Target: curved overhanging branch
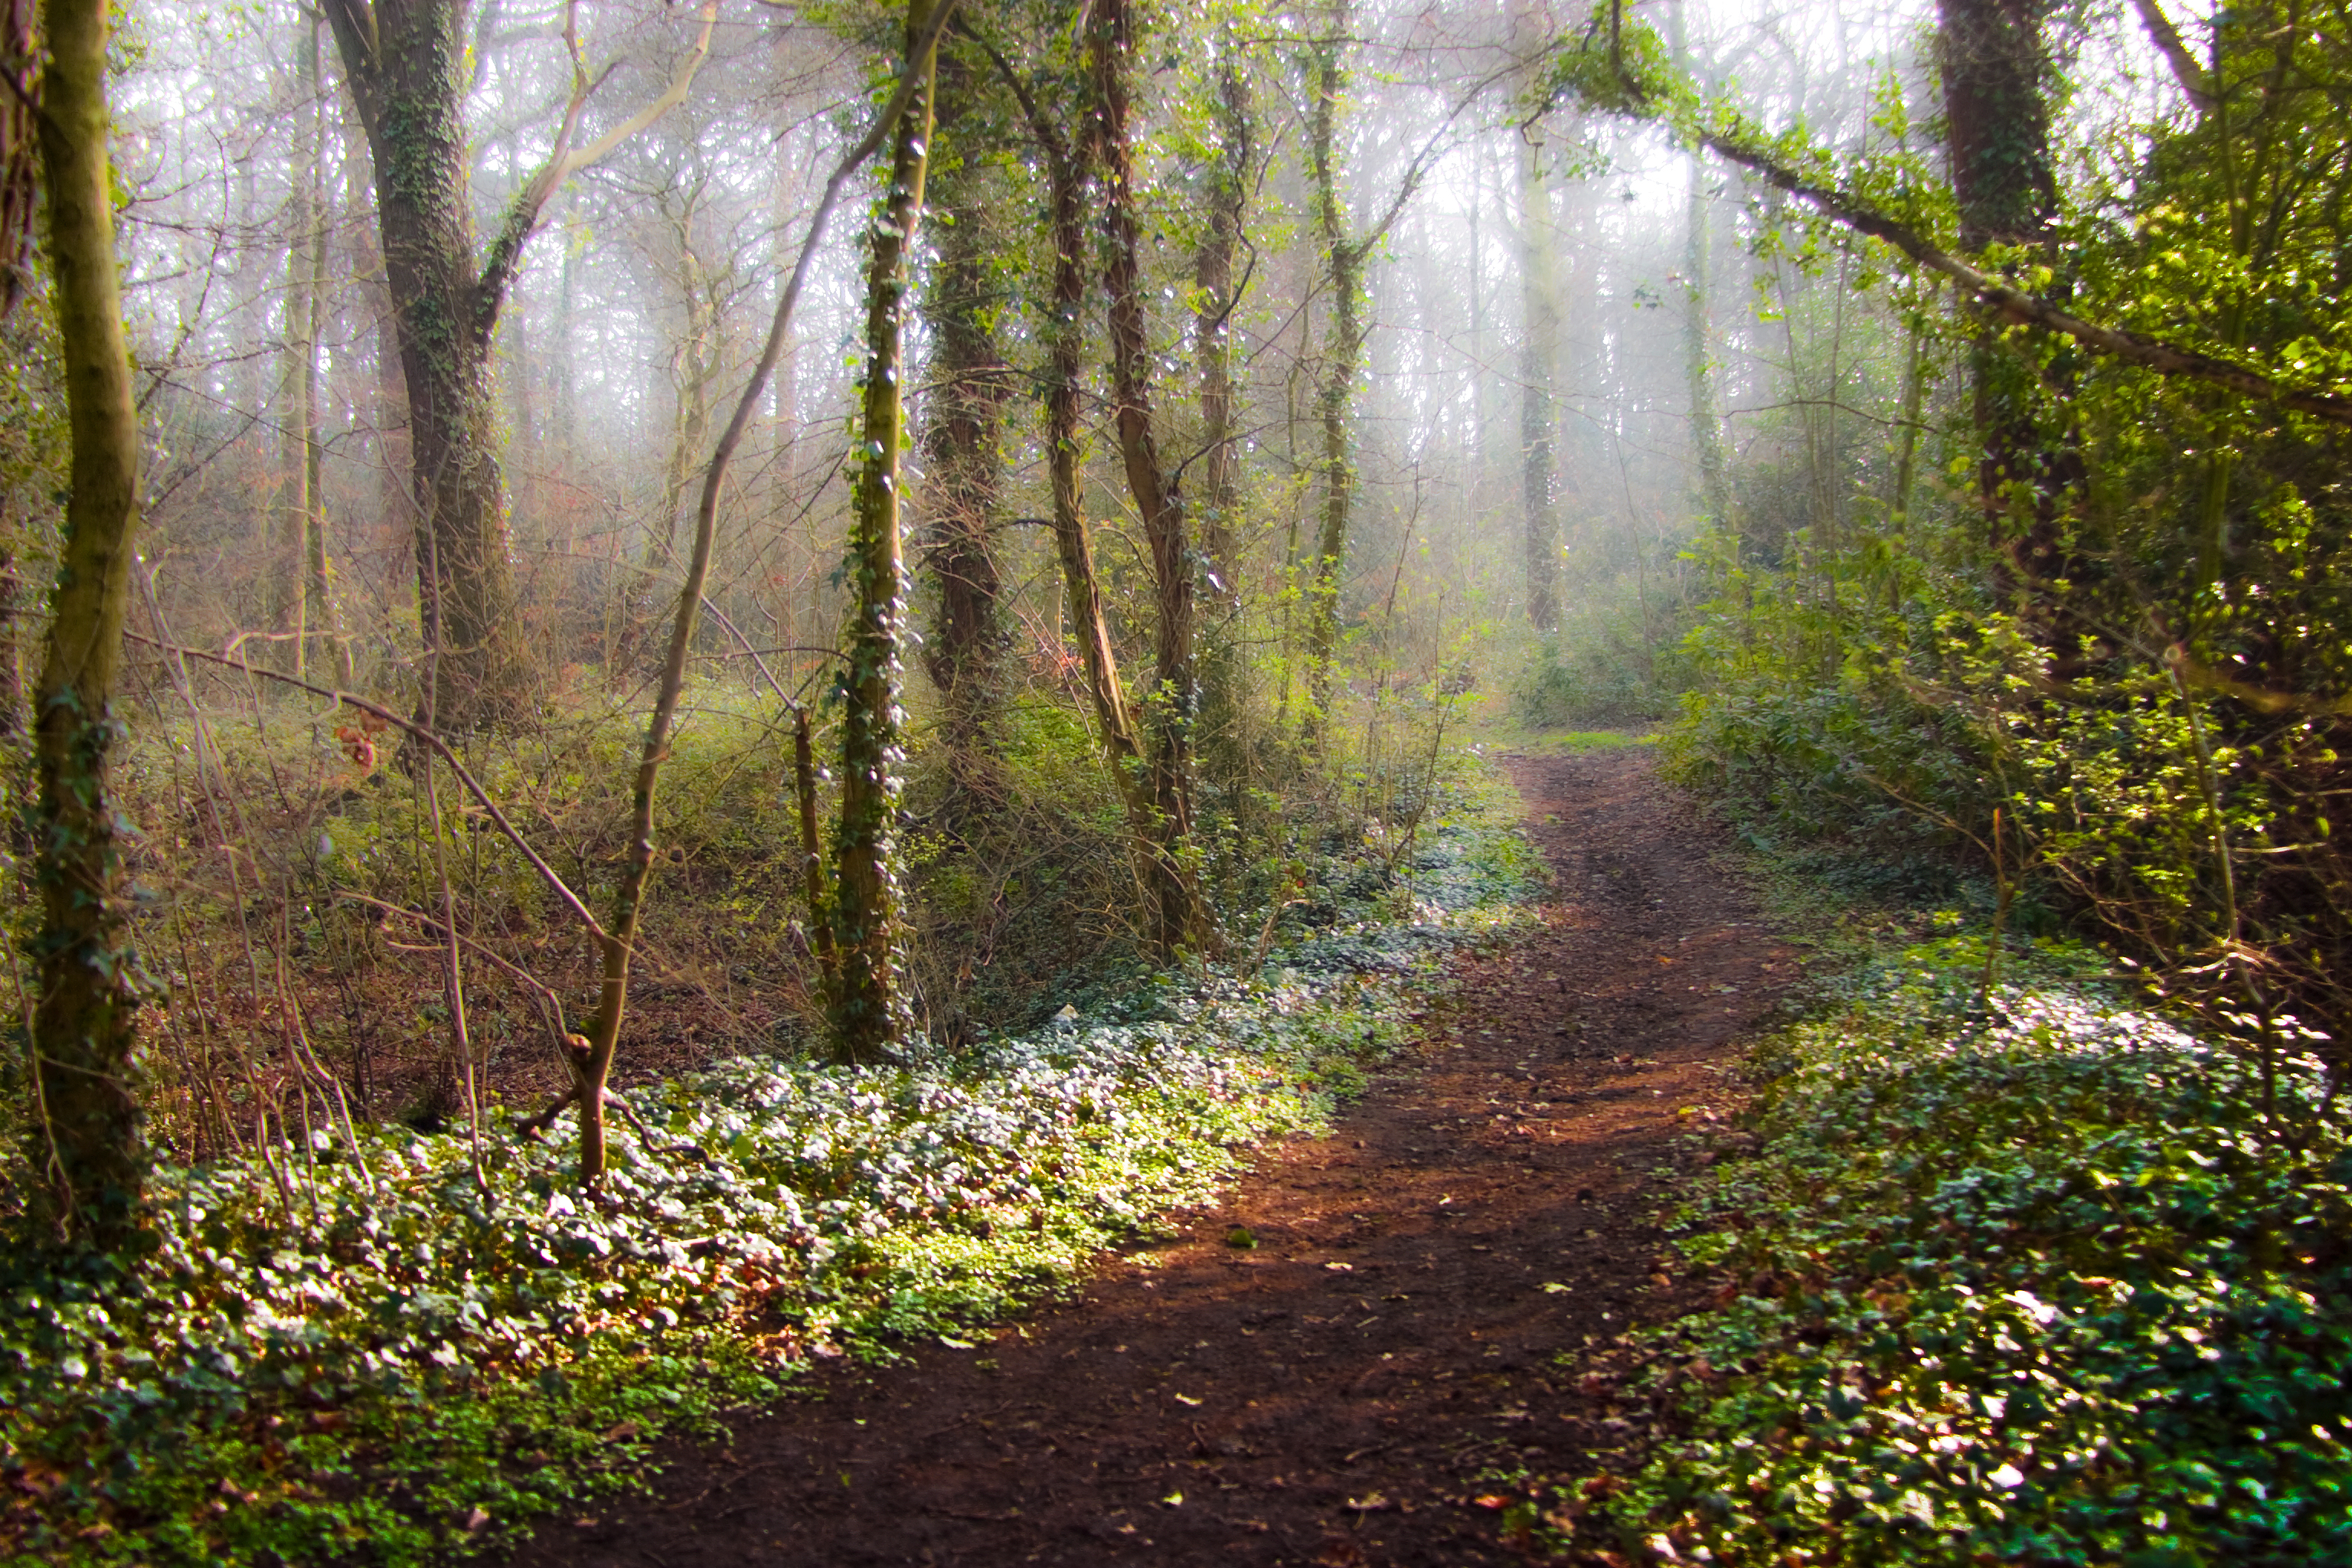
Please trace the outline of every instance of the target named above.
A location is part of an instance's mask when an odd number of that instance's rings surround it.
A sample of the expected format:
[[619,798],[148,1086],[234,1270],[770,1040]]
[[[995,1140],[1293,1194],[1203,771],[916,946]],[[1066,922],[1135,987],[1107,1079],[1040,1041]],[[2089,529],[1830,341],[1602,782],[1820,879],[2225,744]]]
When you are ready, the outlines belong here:
[[1912,227],[1790,168],[1761,150],[1715,132],[1698,131],[1694,138],[1704,147],[1748,169],[1852,229],[1892,245],[1919,264],[1953,279],[1990,312],[2010,324],[2030,324],[2070,338],[2104,355],[2165,374],[2201,380],[2346,427],[2352,427],[2352,396],[2288,384],[2251,366],[2077,316],[1986,272],[1937,246]]
[[[1566,89],[1589,107],[1631,118],[1662,121],[1685,140],[1743,167],[1844,226],[1889,244],[1921,266],[1950,279],[1981,309],[2004,323],[2032,326],[2072,339],[2100,355],[2170,376],[2203,381],[2346,428],[2352,428],[2352,395],[2289,383],[2253,366],[2078,316],[1948,251],[1915,227],[1794,167],[1746,137],[1708,126],[1694,89],[1679,79],[1662,85],[1644,80],[1630,60],[1621,0],[1613,0],[1606,15],[1595,15],[1594,31],[1607,34],[1570,48],[1553,79],[1553,94]],[[1639,47],[1633,52],[1646,58],[1657,51]]]

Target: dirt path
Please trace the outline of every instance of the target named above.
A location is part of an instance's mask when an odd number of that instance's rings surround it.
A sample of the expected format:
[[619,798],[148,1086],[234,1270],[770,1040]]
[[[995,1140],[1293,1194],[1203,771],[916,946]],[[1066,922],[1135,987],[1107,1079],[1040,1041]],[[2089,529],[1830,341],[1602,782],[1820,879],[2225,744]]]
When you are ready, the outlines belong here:
[[[541,1531],[520,1564],[1013,1564],[1018,1563],[1461,1564],[1517,1561],[1476,1499],[1482,1470],[1571,1476],[1602,1467],[1629,1434],[1601,1379],[1580,1375],[1580,1347],[1664,1314],[1680,1290],[1658,1272],[1657,1179],[1687,1109],[1717,1102],[1727,1042],[1769,1006],[1794,966],[1734,886],[1708,866],[1718,841],[1654,775],[1647,748],[1518,762],[1515,773],[1557,882],[1539,932],[1466,964],[1457,999],[1428,1016],[1423,1046],[1393,1064],[1329,1136],[1270,1152],[1221,1208],[1194,1215],[1179,1241],[1106,1262],[1076,1301],[1042,1311],[974,1352],[925,1351],[918,1365],[834,1373],[824,1396],[741,1425],[730,1450],[679,1456],[656,1499]],[[1251,1251],[1225,1244],[1236,1226],[1258,1238]]]

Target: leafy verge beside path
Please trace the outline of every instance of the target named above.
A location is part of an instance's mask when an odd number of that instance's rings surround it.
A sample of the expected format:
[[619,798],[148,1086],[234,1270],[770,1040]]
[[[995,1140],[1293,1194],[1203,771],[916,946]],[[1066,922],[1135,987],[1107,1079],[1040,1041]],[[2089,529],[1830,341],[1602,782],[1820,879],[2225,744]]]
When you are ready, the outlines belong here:
[[469,1141],[387,1129],[314,1130],[306,1146],[158,1178],[156,1254],[122,1275],[10,1279],[0,1330],[0,1546],[14,1562],[219,1562],[354,1553],[394,1563],[493,1542],[528,1517],[637,1479],[651,1440],[665,1430],[710,1430],[725,1409],[777,1396],[807,1354],[884,1354],[908,1336],[949,1336],[1056,1285],[1095,1249],[1212,1192],[1244,1147],[1316,1123],[1398,1037],[1406,991],[1447,948],[1510,921],[1532,866],[1493,786],[1482,784],[1390,881],[1377,848],[1334,861],[1328,922],[1255,976],[1162,983],[1108,1024],[1072,1019],[1032,1036],[873,1071],[745,1058],[626,1096],[647,1136],[616,1133],[616,1167],[602,1204],[575,1199],[568,1146],[486,1130],[478,1177]]
[[1725,1279],[1716,1308],[1652,1339],[1654,1397],[1679,1416],[1678,1430],[1636,1478],[1591,1482],[1548,1517],[1559,1530],[1592,1504],[1640,1557],[1740,1563],[2339,1563],[2352,1557],[2352,1130],[2313,1061],[2276,1061],[2274,1081],[2249,1049],[2200,1041],[2086,977],[2083,955],[2044,949],[1987,995],[1982,943],[1954,941],[1912,948],[1868,971],[1845,1002],[1760,1049],[1759,1152],[1722,1166],[1685,1212],[1685,1254]]

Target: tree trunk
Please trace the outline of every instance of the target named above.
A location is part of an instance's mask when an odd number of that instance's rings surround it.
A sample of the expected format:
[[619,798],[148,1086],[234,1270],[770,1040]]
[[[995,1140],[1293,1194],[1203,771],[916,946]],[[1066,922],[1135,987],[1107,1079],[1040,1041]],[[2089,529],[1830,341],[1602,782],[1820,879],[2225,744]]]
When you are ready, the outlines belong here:
[[[625,1013],[632,954],[656,848],[653,837],[656,789],[670,744],[714,551],[720,497],[734,456],[761,407],[826,226],[850,178],[912,110],[924,112],[917,132],[914,200],[894,199],[876,227],[902,248],[919,201],[920,148],[928,138],[929,64],[940,27],[956,0],[938,0],[927,23],[919,15],[910,23],[899,81],[866,134],[847,151],[827,179],[793,268],[780,293],[765,343],[705,470],[691,543],[677,597],[670,637],[639,757],[624,863],[609,929],[589,922],[602,956],[600,1003],[590,1037],[572,1041],[573,1099],[579,1106],[579,1178],[583,1188],[595,1188],[605,1172],[605,1091]],[[804,711],[795,707],[795,772],[806,843],[814,838],[814,782]],[[885,600],[882,625],[887,629],[896,605]],[[885,768],[893,759],[886,749],[872,759]],[[705,42],[716,7],[705,7]],[[820,878],[809,874],[813,906]],[[910,139],[903,133],[897,142],[903,153]],[[826,946],[821,934],[815,943],[821,959]],[[574,900],[573,909],[585,919],[587,910]]]
[[35,875],[43,905],[42,931],[34,945],[40,990],[34,1020],[34,1163],[41,1177],[28,1195],[38,1221],[75,1239],[105,1244],[138,1226],[146,1163],[133,1052],[141,986],[120,890],[119,822],[110,791],[110,768],[119,727],[112,715],[131,570],[139,439],[117,279],[105,83],[109,7],[104,0],[46,0],[43,27],[49,51],[38,133],[46,178],[49,258],[64,359],[72,454],[63,547],[36,703],[39,822]]
[[1236,53],[1237,46],[1229,36],[1223,40],[1216,98],[1211,107],[1215,154],[1207,172],[1205,196],[1208,222],[1196,255],[1195,281],[1200,296],[1195,322],[1202,433],[1203,545],[1213,572],[1213,604],[1228,616],[1240,607],[1240,565],[1234,525],[1238,512],[1239,451],[1234,421],[1234,358],[1230,317],[1237,303],[1233,270],[1241,238],[1254,133],[1249,85]]
[[1915,489],[1916,460],[1927,379],[1928,341],[1924,321],[1911,325],[1900,405],[1896,461],[1888,506],[1888,608],[1891,614],[1900,612],[1902,574],[1899,566],[1899,542],[1908,531]]
[[685,312],[684,331],[673,352],[674,419],[658,514],[649,523],[635,571],[623,571],[615,591],[621,629],[606,679],[616,690],[627,688],[643,673],[641,666],[660,653],[646,646],[653,614],[667,598],[660,585],[677,564],[677,531],[684,500],[707,455],[710,421],[710,388],[720,370],[719,300],[694,246],[693,225],[698,201],[691,194],[670,223],[677,244],[679,301]]
[[263,563],[263,628],[289,640],[263,652],[272,664],[301,677],[306,598],[304,582],[312,506],[308,454],[312,442],[303,363],[306,356],[315,357],[310,342],[310,232],[315,226],[310,188],[298,142],[289,173],[289,231],[278,386],[270,410],[280,437],[278,495],[266,513],[260,558]]
[[1054,533],[1063,576],[1069,621],[1079,642],[1081,659],[1108,760],[1131,810],[1143,809],[1141,835],[1149,844],[1148,811],[1132,771],[1143,750],[1134,714],[1127,700],[1107,623],[1092,546],[1082,507],[1082,377],[1085,341],[1082,313],[1087,293],[1086,178],[1068,143],[1034,112],[1031,126],[1047,153],[1055,252],[1051,315],[1045,332],[1048,360],[1045,395]]
[[352,684],[352,660],[334,605],[323,493],[323,443],[320,430],[322,397],[318,349],[325,330],[330,222],[324,175],[325,132],[321,24],[313,18],[300,58],[307,137],[295,174],[298,191],[294,258],[289,266],[294,286],[288,316],[299,362],[292,425],[298,435],[299,474],[292,512],[295,548],[288,566],[292,591],[289,620],[291,668],[298,679],[305,677],[311,644],[323,641],[340,688]]
[[1519,357],[1521,393],[1520,435],[1525,564],[1528,579],[1528,610],[1530,623],[1539,633],[1551,633],[1559,627],[1560,542],[1554,445],[1554,379],[1559,359],[1559,284],[1553,254],[1550,199],[1540,144],[1522,138],[1519,153],[1521,261],[1524,310]]
[[1349,445],[1349,419],[1364,347],[1362,270],[1366,249],[1350,236],[1339,193],[1335,142],[1339,102],[1347,87],[1340,55],[1348,14],[1341,5],[1329,22],[1330,36],[1314,47],[1315,101],[1310,113],[1308,158],[1319,239],[1331,297],[1324,352],[1324,380],[1317,394],[1322,439],[1323,500],[1314,554],[1308,575],[1307,706],[1306,726],[1310,741],[1318,744],[1330,717],[1342,575],[1356,477]]
[[[1684,262],[1685,303],[1685,359],[1691,412],[1692,444],[1707,523],[1731,542],[1733,568],[1738,567],[1739,535],[1734,524],[1721,414],[1715,382],[1710,312],[1712,297],[1712,216],[1706,185],[1707,170],[1696,154],[1690,160],[1686,195]],[[1686,74],[1689,70],[1684,0],[1673,0],[1668,11],[1670,42],[1676,63]]]
[[1147,864],[1149,943],[1162,959],[1207,942],[1212,931],[1191,864],[1190,738],[1198,708],[1193,651],[1194,572],[1181,498],[1160,461],[1150,398],[1150,357],[1139,265],[1139,220],[1133,184],[1130,119],[1136,40],[1129,0],[1094,0],[1087,49],[1097,101],[1093,121],[1101,177],[1115,424],[1129,489],[1143,522],[1153,569],[1155,593],[1154,683],[1143,705],[1145,789],[1154,816]]
[[[1939,0],[1939,60],[1943,79],[1950,163],[1963,251],[2005,245],[2049,254],[2059,196],[2050,145],[2049,57],[2042,31],[2043,0]],[[2070,637],[2044,604],[2052,584],[2076,575],[2080,563],[2067,538],[2066,493],[2081,478],[2079,457],[2045,430],[2056,389],[2047,386],[2032,356],[2003,344],[1997,328],[1980,336],[1971,353],[1975,422],[1980,445],[1979,495],[1992,536],[2002,544],[2012,583],[2042,639],[2056,644]]]
[[[932,184],[933,204],[942,218],[924,310],[933,347],[921,448],[925,458],[925,563],[939,584],[938,613],[924,651],[926,670],[945,706],[945,743],[960,765],[978,745],[1002,699],[1003,627],[994,531],[1000,474],[1003,412],[1012,386],[990,322],[1001,293],[991,279],[990,210],[1002,204],[1002,186],[989,163],[976,150],[941,168]],[[950,54],[940,61],[940,94],[947,120],[967,119],[972,89],[968,70]]]
[[378,224],[408,409],[420,621],[425,663],[419,712],[437,729],[458,732],[521,717],[527,682],[499,463],[491,348],[506,274],[478,269],[467,193],[467,146],[462,118],[464,7],[448,0],[341,0],[327,7],[374,163]]
[[[831,909],[838,967],[827,1001],[835,1058],[843,1064],[878,1064],[905,1036],[909,1024],[899,971],[898,894],[894,859],[901,736],[899,710],[905,592],[898,500],[903,310],[908,283],[908,254],[920,215],[932,121],[935,45],[906,66],[927,81],[898,123],[883,206],[870,230],[865,364],[849,553],[855,608],[840,688],[844,698],[842,795],[835,841],[835,871]],[[906,26],[910,58],[934,0],[909,0]]]
[[[1144,727],[1123,687],[1107,623],[1090,536],[1083,517],[1081,480],[1084,330],[1082,315],[1087,290],[1087,160],[1101,156],[1101,118],[1093,119],[1094,132],[1076,144],[1045,113],[1022,77],[992,47],[991,59],[1016,98],[1047,165],[1055,261],[1045,338],[1048,357],[1044,395],[1053,504],[1053,525],[1069,622],[1080,645],[1080,658],[1105,755],[1120,794],[1146,883],[1148,921],[1160,929],[1149,934],[1165,953],[1184,942],[1181,933],[1167,939],[1167,910],[1198,900],[1180,839],[1171,837],[1171,814],[1162,808],[1156,787],[1167,778],[1150,766]],[[1073,108],[1070,119],[1087,121],[1091,105]]]
[[0,74],[5,74],[6,87],[0,89],[0,321],[5,321],[21,298],[29,277],[28,262],[38,199],[38,149],[35,110],[39,89],[38,62],[40,44],[37,36],[35,0],[0,0]]

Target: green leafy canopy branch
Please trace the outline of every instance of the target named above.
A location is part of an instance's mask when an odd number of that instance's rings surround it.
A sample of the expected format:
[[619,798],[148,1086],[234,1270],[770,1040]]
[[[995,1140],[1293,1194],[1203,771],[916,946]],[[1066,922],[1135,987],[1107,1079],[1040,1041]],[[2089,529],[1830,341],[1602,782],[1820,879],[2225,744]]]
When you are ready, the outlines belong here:
[[1916,264],[1953,280],[1962,299],[1997,323],[2034,328],[2070,338],[2097,355],[2158,373],[2216,384],[2340,427],[2352,428],[2352,393],[2292,382],[2249,363],[2084,318],[1959,256],[1936,237],[1946,219],[1942,193],[1910,166],[1871,156],[1841,157],[1815,143],[1801,126],[1773,137],[1734,105],[1708,98],[1675,64],[1654,28],[1624,16],[1622,0],[1608,0],[1595,8],[1580,34],[1557,41],[1550,65],[1537,79],[1530,115],[1569,100],[1593,110],[1664,125],[1685,146],[1713,153],[1807,204],[1836,224],[1894,247]]

